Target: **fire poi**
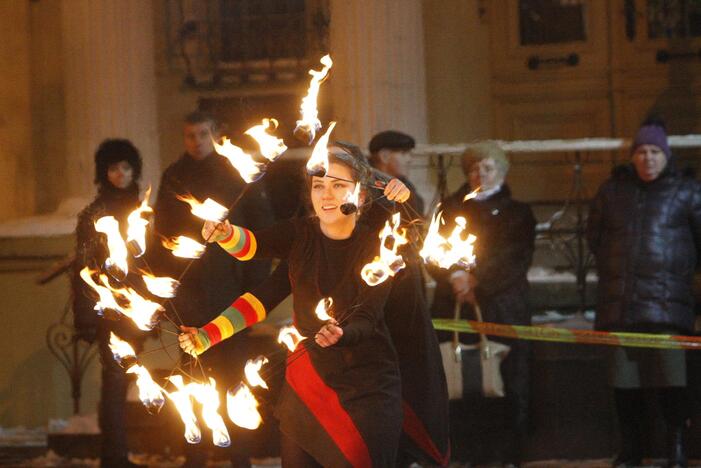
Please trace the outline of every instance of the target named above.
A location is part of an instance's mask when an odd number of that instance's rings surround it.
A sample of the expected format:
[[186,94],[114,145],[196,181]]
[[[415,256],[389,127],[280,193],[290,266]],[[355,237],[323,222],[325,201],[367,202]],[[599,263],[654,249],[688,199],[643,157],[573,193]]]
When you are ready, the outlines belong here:
[[406,229],[400,228],[401,220],[400,213],[395,213],[391,219],[391,226],[389,219],[385,224],[384,228],[379,232],[380,242],[380,252],[371,263],[366,264],[361,271],[361,276],[366,283],[371,286],[375,286],[383,282],[390,277],[392,277],[406,266],[403,257],[397,253],[399,247],[408,243],[406,235]]
[[[115,360],[129,372],[136,375],[140,399],[149,411],[159,411],[167,397],[174,404],[184,425],[184,436],[188,443],[200,443],[202,436],[194,402],[202,406],[201,419],[212,431],[214,444],[223,447],[230,445],[231,440],[219,412],[220,403],[215,381],[212,377],[186,383],[182,375],[174,374],[168,378],[174,390],[168,391],[155,382],[129,343],[112,334],[110,344]],[[79,275],[97,294],[96,311],[112,310],[132,320],[143,331],[155,329],[165,309],[160,304],[144,297],[127,285],[113,286],[106,275],[84,268]],[[117,220],[110,216],[95,221],[95,229],[106,235],[109,252],[104,268],[116,281],[124,281],[129,273],[128,253],[138,258],[146,251],[146,232],[149,222],[144,215],[154,212],[148,204],[150,188],[138,208],[130,214],[126,243],[122,237]],[[439,234],[438,225],[441,220],[439,212],[433,219],[421,253],[424,259],[445,268],[452,264],[468,266],[475,262],[472,253],[473,235],[464,236],[466,222],[456,219],[457,227],[447,239]],[[268,361],[268,357],[260,356],[247,362],[245,369],[247,384],[242,382],[227,392],[226,410],[232,422],[247,429],[257,429],[262,422],[257,401],[250,387],[269,388],[259,372]],[[361,275],[367,284],[374,286],[393,276],[406,265],[397,249],[408,242],[404,228],[400,228],[400,217],[397,212],[379,233],[380,251],[373,261],[364,267]],[[311,144],[323,126],[318,118],[317,97],[321,83],[325,80],[332,65],[331,58],[327,55],[320,60],[324,67],[320,71],[310,70],[311,80],[307,96],[302,100],[302,118],[296,122],[295,134]],[[221,144],[214,141],[215,150],[229,161],[247,183],[255,182],[265,174],[266,166],[224,137]],[[261,156],[271,163],[287,150],[283,140],[269,133],[279,125],[276,119],[263,119],[261,123],[250,128],[244,133],[257,141]],[[318,140],[306,165],[307,173],[312,176],[325,177],[329,169],[328,142],[336,123],[330,122],[325,132]],[[210,198],[200,201],[187,193],[177,198],[190,205],[192,214],[207,221],[220,222],[227,218],[230,210]],[[175,297],[180,282],[170,277],[158,277],[149,272],[140,272],[147,290],[155,296],[167,299]],[[177,257],[197,259],[204,253],[205,245],[184,236],[163,240],[163,245]],[[280,329],[278,340],[293,354],[300,343],[304,338],[293,325]],[[346,216],[357,212],[360,206],[360,183],[356,183],[353,191],[349,191],[340,209]],[[331,311],[334,299],[327,297],[318,302],[315,314],[320,321],[337,323]],[[374,188],[384,188],[381,182]]]
[[319,71],[313,70],[309,70],[309,74],[312,76],[308,90],[308,94],[302,101],[301,110],[302,118],[298,120],[294,133],[295,137],[304,142],[310,144],[314,141],[316,133],[322,128],[322,124],[318,118],[317,99],[321,83],[325,80],[333,64],[330,55],[326,55],[319,60],[324,67]]

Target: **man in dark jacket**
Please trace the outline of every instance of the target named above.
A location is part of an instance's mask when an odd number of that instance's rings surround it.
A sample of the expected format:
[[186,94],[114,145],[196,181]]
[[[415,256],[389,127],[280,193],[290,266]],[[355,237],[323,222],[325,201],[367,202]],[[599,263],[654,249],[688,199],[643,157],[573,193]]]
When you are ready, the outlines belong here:
[[409,163],[411,159],[411,152],[415,147],[415,142],[414,138],[407,134],[393,130],[389,130],[378,133],[371,138],[368,147],[370,154],[369,162],[376,169],[390,176],[390,177],[399,179],[412,193],[408,203],[414,213],[418,215],[424,215],[424,202],[413,185],[408,178],[409,168]]
[[411,194],[406,203],[396,204],[383,198],[375,201],[360,219],[375,232],[379,232],[395,210],[400,211],[404,225],[415,224],[408,229],[410,244],[401,250],[407,266],[395,276],[385,308],[385,319],[398,355],[402,384],[404,423],[397,466],[402,467],[410,466],[414,461],[426,461],[441,466],[446,465],[449,460],[448,393],[436,333],[431,324],[420,257],[415,246],[420,239],[415,223],[422,221],[424,205],[423,201],[407,177],[409,162],[415,142],[412,137],[401,132],[389,130],[376,134],[369,143],[370,164],[380,172],[378,178],[396,178],[406,185]]
[[[156,230],[159,235],[169,238],[183,235],[203,243],[200,232],[204,221],[191,214],[189,205],[177,199],[176,195],[191,195],[201,202],[209,198],[228,208],[247,185],[227,160],[215,152],[212,139],[218,137],[216,121],[209,114],[194,112],[184,118],[184,136],[185,154],[164,171],[154,209]],[[173,301],[174,310],[168,312],[176,320],[180,319],[189,325],[201,326],[213,319],[235,299],[264,280],[270,272],[270,262],[264,261],[236,262],[222,249],[213,244],[208,244],[202,257],[194,261],[185,275]],[[242,332],[233,339],[227,341],[213,353],[203,357],[203,363],[209,375],[215,377],[219,389],[223,390],[239,382],[246,359],[255,357],[253,347],[261,348],[249,336],[249,332]],[[254,182],[228,216],[230,223],[253,229],[265,227],[273,223],[272,212],[261,183]],[[238,430],[230,425],[230,432],[234,431],[231,457],[234,467],[249,465],[247,451],[252,449],[251,431]],[[170,252],[161,250],[160,255],[150,264],[161,274],[178,278],[190,261],[173,256]],[[197,446],[187,445],[188,453],[187,466],[205,465],[206,451],[204,443]]]
[[[664,128],[660,123],[651,122],[640,127],[632,146],[630,164],[616,168],[612,176],[600,188],[591,206],[587,231],[589,245],[596,258],[599,278],[596,329],[601,330],[682,334],[691,332],[695,317],[693,309],[692,282],[701,240],[701,186],[695,179],[676,171]],[[621,434],[621,450],[614,462],[615,467],[640,465],[642,456],[643,388],[653,388],[657,392],[668,427],[668,466],[686,466],[684,437],[687,417],[685,354],[683,350],[666,350],[615,348],[611,361],[611,378]]]
[[[467,218],[467,230],[478,238],[475,244],[476,266],[469,272],[459,269],[449,272],[441,271],[434,274],[437,282],[432,311],[433,317],[452,318],[456,300],[462,303],[461,318],[474,319],[473,304],[478,303],[485,321],[519,325],[530,325],[529,290],[527,275],[533,256],[535,235],[535,219],[529,206],[512,199],[510,190],[504,181],[509,167],[509,161],[501,148],[494,142],[485,142],[473,146],[463,155],[462,166],[468,182],[443,202],[443,216],[446,221],[446,232],[451,231],[456,215]],[[501,366],[508,408],[509,439],[504,441],[503,461],[509,466],[519,466],[521,459],[521,446],[527,430],[529,391],[529,344],[523,340],[501,340],[510,346],[511,350]],[[469,407],[475,402],[457,401],[451,407],[451,422],[456,456],[471,457],[464,434],[469,428]],[[480,189],[465,201],[465,196],[476,188]],[[451,336],[441,335],[441,341],[448,341]]]

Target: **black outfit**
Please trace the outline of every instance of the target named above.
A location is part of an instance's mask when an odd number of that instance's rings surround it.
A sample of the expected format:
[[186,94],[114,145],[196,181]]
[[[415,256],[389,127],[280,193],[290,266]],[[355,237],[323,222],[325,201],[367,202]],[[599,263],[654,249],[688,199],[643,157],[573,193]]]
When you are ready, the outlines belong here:
[[[177,199],[176,195],[191,195],[201,202],[209,198],[229,208],[246,186],[238,173],[224,157],[213,153],[201,160],[195,160],[186,153],[166,169],[162,177],[157,199],[154,207],[157,236],[173,237],[184,235],[202,243],[201,230],[204,221],[191,214],[189,205]],[[245,264],[234,261],[216,245],[208,243],[204,254],[192,264],[184,277],[172,302],[174,309],[167,312],[177,322],[179,317],[186,325],[200,326],[208,322],[242,293],[252,289],[267,277],[270,271],[270,261],[253,261]],[[202,357],[202,361],[209,374],[214,377],[223,396],[226,388],[239,382],[244,363],[274,345],[264,338],[252,338],[245,332]],[[256,229],[271,225],[274,220],[262,183],[253,183],[228,217],[230,222]],[[268,427],[252,432],[233,425],[226,419],[228,429],[234,442],[228,449],[233,466],[248,466],[253,445],[260,445],[260,433]],[[178,258],[162,248],[150,250],[157,254],[149,260],[151,267],[162,275],[178,278],[190,260]],[[207,444],[185,445],[188,466],[204,464],[207,457]],[[161,244],[157,239],[153,244]]]
[[[692,283],[701,244],[701,185],[690,175],[679,173],[671,160],[661,175],[652,182],[642,182],[632,165],[619,166],[600,188],[591,205],[587,230],[589,245],[596,257],[598,276],[596,329],[601,330],[682,334],[692,331],[694,319]],[[643,401],[641,387],[655,387],[668,426],[670,437],[670,460],[677,459],[688,413],[686,389],[684,352],[675,350],[647,350],[615,349],[612,370],[614,394],[622,438],[622,449],[617,461],[637,463],[643,455],[641,443]],[[633,364],[635,381],[627,377]]]
[[646,329],[665,328],[683,333],[692,332],[695,317],[693,306],[692,282],[701,243],[701,185],[694,179],[671,168],[648,184],[639,179],[632,166],[626,165],[616,169],[612,177],[603,184],[591,205],[587,230],[587,236],[591,250],[596,256],[599,279],[596,324],[598,330],[642,331]]
[[[359,223],[349,239],[333,240],[322,234],[317,218],[299,218],[253,233],[257,247],[254,258],[279,258],[285,260],[272,276],[252,292],[268,312],[289,294],[293,295],[294,325],[305,338],[288,357],[284,384],[275,409],[283,436],[282,448],[283,466],[296,466],[311,457],[322,467],[369,466],[388,467],[394,465],[401,430],[402,416],[400,379],[396,355],[383,316],[384,307],[391,281],[375,287],[367,286],[360,276],[361,268],[375,256],[378,243],[365,226]],[[330,313],[340,324],[344,333],[338,343],[324,349],[315,344],[314,337],[323,324],[314,313],[317,304],[323,297],[331,297],[334,303]]]
[[[446,221],[445,233],[452,231],[455,216],[464,216],[468,222],[468,230],[478,238],[475,244],[476,265],[471,272],[478,280],[474,293],[485,321],[516,325],[531,325],[527,273],[532,261],[535,237],[535,219],[529,206],[512,199],[508,186],[504,185],[498,192],[483,200],[473,199],[463,202],[470,189],[466,184],[443,202],[443,217]],[[529,365],[530,345],[525,341],[492,337],[510,346],[511,350],[501,366],[508,407],[508,425],[512,432],[506,451],[502,456],[508,462],[519,463],[521,439],[525,437],[527,429],[529,398]],[[454,309],[454,296],[447,271],[432,269],[432,273],[437,281],[432,311],[433,317],[452,318]],[[451,404],[451,422],[454,428],[454,451],[457,458],[470,456],[467,441],[456,438],[465,433],[465,419],[473,402],[459,400]],[[466,303],[462,308],[462,318],[474,319],[474,314],[470,305]],[[451,340],[450,333],[444,332],[438,335],[442,342]]]
[[[409,466],[412,461],[427,461],[442,466],[449,462],[449,445],[448,391],[437,336],[431,324],[420,257],[415,247],[420,240],[415,227],[408,227],[410,243],[400,249],[407,266],[395,276],[385,308],[385,320],[398,356],[401,377],[404,420],[398,466]],[[411,204],[412,210],[404,204],[395,204],[383,199],[374,201],[369,211],[360,218],[360,222],[365,223],[373,233],[379,232],[395,210],[400,210],[404,227],[421,219],[423,201],[409,181],[401,178],[402,182],[411,190],[411,196],[407,203]]]
[[[101,396],[99,406],[99,424],[102,436],[101,466],[128,466],[125,415],[126,394],[129,378],[115,360],[109,347],[110,333],[113,332],[139,350],[146,335],[136,327],[131,320],[123,317],[117,320],[109,320],[100,318],[94,308],[97,296],[78,274],[86,266],[93,270],[100,270],[109,254],[106,243],[106,236],[96,231],[93,223],[102,216],[114,216],[119,222],[123,237],[126,238],[127,220],[128,214],[139,206],[138,186],[134,185],[124,191],[109,185],[102,187],[96,199],[79,214],[76,230],[76,257],[72,279],[74,322],[79,337],[89,342],[97,340],[102,370]],[[130,272],[126,282],[135,281],[135,275]]]

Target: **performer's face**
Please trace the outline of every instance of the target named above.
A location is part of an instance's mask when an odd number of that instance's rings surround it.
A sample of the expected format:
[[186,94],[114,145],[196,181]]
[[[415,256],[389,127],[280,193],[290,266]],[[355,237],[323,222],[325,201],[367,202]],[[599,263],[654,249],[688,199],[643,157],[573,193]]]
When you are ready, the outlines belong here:
[[115,187],[121,189],[125,189],[130,186],[133,180],[133,167],[126,161],[122,161],[112,164],[108,167],[107,176],[109,182]]
[[344,203],[346,196],[354,191],[355,185],[352,172],[350,168],[340,163],[331,162],[326,177],[313,177],[311,183],[311,199],[314,210],[321,223],[331,225],[339,222],[344,223],[349,221],[349,219],[355,220],[355,216],[346,216],[340,210],[340,206]]
[[638,175],[643,182],[650,182],[658,178],[667,165],[667,159],[665,154],[658,146],[645,144],[638,147],[632,155],[632,161]]
[[217,135],[214,134],[212,122],[203,122],[201,123],[190,124],[186,123],[184,126],[184,144],[186,152],[195,160],[201,160],[213,152],[214,148],[212,138],[217,138]]

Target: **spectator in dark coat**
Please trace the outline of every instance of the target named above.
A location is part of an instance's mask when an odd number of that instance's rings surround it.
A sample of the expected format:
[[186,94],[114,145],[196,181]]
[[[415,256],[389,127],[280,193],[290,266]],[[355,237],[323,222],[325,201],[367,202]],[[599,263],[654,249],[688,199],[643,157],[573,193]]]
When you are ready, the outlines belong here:
[[[443,202],[443,213],[447,232],[451,231],[456,215],[467,218],[468,230],[478,238],[475,244],[476,266],[470,273],[457,269],[451,272],[440,271],[434,274],[437,282],[432,311],[434,317],[452,318],[456,300],[463,303],[461,318],[474,319],[473,304],[479,304],[484,321],[517,325],[530,325],[529,290],[527,275],[532,259],[535,235],[535,219],[529,206],[512,199],[510,190],[504,181],[509,168],[509,161],[500,146],[490,141],[471,146],[462,157],[463,170],[468,182]],[[512,348],[500,367],[505,386],[508,417],[509,440],[501,441],[505,449],[501,455],[505,463],[515,466],[520,464],[521,446],[527,430],[529,394],[529,359],[530,347],[526,341],[498,339]],[[456,400],[451,406],[451,421],[456,457],[471,457],[465,435],[471,422],[466,420],[473,402]],[[478,187],[477,195],[465,201],[465,196]],[[448,341],[451,337],[443,333],[440,341]]]
[[[701,185],[693,178],[677,171],[670,151],[664,126],[657,122],[650,122],[640,127],[631,148],[631,164],[615,168],[612,175],[600,188],[591,205],[587,231],[589,245],[596,258],[599,278],[596,324],[598,330],[682,334],[692,332],[695,316],[693,306],[692,283],[701,244]],[[657,394],[668,426],[668,466],[686,466],[685,443],[686,422],[689,416],[687,407],[685,354],[683,350],[667,350],[616,348],[611,357],[611,378],[621,434],[621,449],[613,464],[617,466],[639,466],[642,457],[643,397],[642,388],[653,388]]]
[[115,360],[109,347],[110,333],[113,332],[139,350],[145,336],[129,319],[109,320],[100,318],[95,310],[96,294],[80,277],[80,271],[86,267],[99,272],[109,254],[105,236],[95,230],[94,222],[104,216],[114,216],[119,223],[122,234],[126,239],[127,217],[139,204],[139,190],[138,181],[141,175],[142,163],[139,152],[129,140],[111,139],[103,141],[95,155],[95,183],[99,190],[94,201],[79,214],[76,230],[76,256],[72,278],[74,324],[79,338],[91,343],[97,341],[102,369],[102,377],[99,410],[99,424],[102,436],[101,449],[101,467],[121,467],[138,466],[128,461],[125,420],[126,395],[129,378]]
[[[200,201],[210,198],[226,207],[230,206],[247,185],[227,159],[215,153],[212,138],[218,138],[217,123],[211,115],[195,111],[184,118],[184,139],[185,153],[166,169],[162,177],[158,195],[154,208],[157,234],[169,238],[184,235],[201,242],[202,220],[191,214],[189,205],[177,199],[176,195],[190,194]],[[225,251],[209,243],[202,257],[193,262],[183,279],[176,296],[172,302],[175,309],[169,312],[172,318],[179,317],[184,323],[202,326],[214,318],[236,298],[255,287],[267,277],[270,271],[270,262],[257,260],[243,263],[234,261]],[[246,359],[254,358],[265,347],[246,330],[202,358],[207,372],[217,380],[218,388],[222,390],[239,382]],[[258,229],[269,226],[274,221],[271,209],[262,184],[254,182],[235,208],[229,213],[228,220],[232,223]],[[267,427],[254,432],[242,430],[230,424],[229,429],[234,441],[230,449],[230,457],[234,467],[249,466],[249,456],[260,439],[260,432],[267,431]],[[158,256],[149,263],[161,274],[178,278],[190,260],[177,258],[162,248]],[[194,446],[187,444],[187,466],[200,466],[206,463],[206,444]]]

